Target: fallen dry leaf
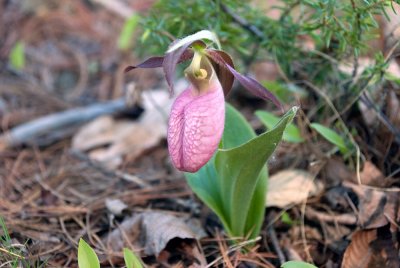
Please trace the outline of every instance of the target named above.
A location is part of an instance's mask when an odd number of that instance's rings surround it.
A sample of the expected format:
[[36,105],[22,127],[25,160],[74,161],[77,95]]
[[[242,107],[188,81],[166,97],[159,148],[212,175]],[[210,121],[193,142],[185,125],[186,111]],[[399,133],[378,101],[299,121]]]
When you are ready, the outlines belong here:
[[344,181],[353,181],[354,175],[354,173],[349,170],[349,169],[344,162],[342,158],[338,158],[332,157],[330,158],[329,158],[324,166],[323,170],[326,183],[326,187],[336,186],[337,185]]
[[141,154],[145,150],[154,146],[159,142],[161,138],[165,137],[165,133],[144,124],[128,120],[116,120],[109,116],[105,117],[101,117],[93,121],[79,131],[75,136],[73,140],[72,147],[81,151],[88,151],[88,154],[91,159],[104,163],[108,168],[116,168],[122,161],[122,156],[123,156],[129,153],[133,159]]
[[[72,147],[79,150],[84,151],[90,150],[99,146],[104,146],[108,144],[112,139],[112,135],[111,130],[114,125],[114,121],[112,117],[107,115],[108,116],[102,116],[90,122],[80,129],[80,130],[74,137],[72,141]],[[99,135],[100,132],[103,135]]]
[[374,186],[379,187],[384,187],[385,185],[385,180],[384,182],[385,177],[382,173],[372,162],[368,161],[367,160],[364,164],[363,170],[360,174],[361,183],[364,185]]
[[353,204],[357,207],[357,213],[358,225],[363,228],[376,228],[381,227],[391,222],[398,220],[400,213],[400,202],[399,195],[400,189],[396,188],[391,188],[392,191],[385,191],[384,189],[372,188],[366,186],[350,183],[344,183],[344,185],[352,190],[356,195],[358,199],[357,204]]
[[166,125],[168,113],[173,100],[169,98],[169,94],[164,90],[145,91],[141,96],[144,112],[137,121],[116,119],[110,116],[105,116],[98,118],[81,128],[77,134],[73,137],[71,148],[87,152],[90,158],[103,163],[110,168],[115,168],[122,163],[123,156],[129,154],[130,159],[134,159],[148,149],[158,144],[161,139],[166,137],[167,130]]
[[374,229],[372,230],[363,230],[355,232],[352,237],[351,242],[345,251],[342,263],[342,268],[352,268],[358,267],[356,268],[368,267],[369,260],[371,257],[371,251],[369,245],[370,242],[376,239],[376,230]]
[[118,216],[121,215],[124,210],[128,208],[128,206],[123,202],[119,199],[111,199],[107,198],[105,201],[106,206],[107,210],[113,214]]
[[354,233],[352,237],[351,241],[344,254],[341,268],[358,268],[377,267],[396,268],[400,266],[399,259],[397,255],[397,250],[393,242],[389,224],[376,229],[368,230],[361,230]]
[[195,234],[191,230],[184,222],[177,218],[171,215],[163,213],[158,213],[157,212],[144,214],[142,221],[142,226],[145,230],[146,234],[146,245],[144,250],[145,254],[150,255],[154,255],[158,256],[165,248],[170,241],[176,238],[185,239],[195,239]]
[[106,239],[108,247],[115,252],[121,252],[123,248],[132,245],[137,249],[142,249],[144,255],[149,256],[154,256],[161,261],[168,263],[169,259],[179,260],[186,263],[201,264],[197,267],[203,267],[206,263],[204,256],[200,253],[200,249],[197,240],[199,238],[205,234],[203,230],[199,235],[183,220],[165,212],[146,212],[136,215],[123,221],[119,228],[110,233]]
[[268,189],[266,205],[268,207],[278,207],[282,208],[291,205],[298,204],[305,200],[307,197],[315,195],[322,189],[321,184],[314,181],[314,176],[307,172],[300,170],[285,170],[277,173],[270,177],[268,185]]

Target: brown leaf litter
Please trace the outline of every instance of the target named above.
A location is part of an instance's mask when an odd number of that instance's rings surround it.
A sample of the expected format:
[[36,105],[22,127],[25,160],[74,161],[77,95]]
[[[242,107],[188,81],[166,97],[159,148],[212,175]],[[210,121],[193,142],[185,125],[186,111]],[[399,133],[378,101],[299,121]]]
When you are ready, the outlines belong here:
[[[138,167],[129,167],[128,170],[135,169],[138,176],[145,177],[148,182],[161,182],[149,188],[145,188],[131,181],[125,179],[110,171],[96,169],[89,162],[81,161],[66,153],[64,145],[58,143],[56,147],[49,148],[49,153],[26,151],[20,153],[14,152],[4,152],[2,156],[2,167],[0,171],[0,178],[9,177],[2,184],[0,191],[0,213],[4,219],[11,235],[17,238],[19,243],[24,244],[27,240],[36,242],[28,247],[30,256],[37,260],[46,258],[48,265],[58,267],[76,260],[76,248],[78,239],[83,236],[91,242],[101,241],[101,232],[107,232],[110,225],[111,213],[107,208],[107,198],[119,199],[127,205],[127,212],[131,212],[144,207],[150,202],[155,206],[169,200],[174,200],[190,195],[183,180],[170,180],[166,174],[149,173],[145,159],[136,164],[144,169],[141,176]],[[106,253],[108,249],[98,244],[99,253]],[[19,186],[15,188],[11,182],[17,182]],[[24,161],[15,162],[19,158]],[[120,216],[116,215],[118,221]],[[160,181],[160,176],[164,178]],[[115,256],[120,256],[120,252]]]
[[112,232],[105,238],[105,242],[110,249],[114,252],[122,252],[123,247],[129,247],[142,250],[141,256],[155,256],[158,262],[171,265],[177,260],[187,264],[184,266],[200,267],[204,267],[206,263],[197,239],[205,236],[204,230],[194,226],[189,225],[181,219],[169,213],[145,211],[145,212],[137,214],[125,220]]
[[144,91],[140,96],[141,102],[144,112],[140,116],[138,120],[115,119],[109,115],[100,117],[82,127],[74,136],[72,142],[72,148],[81,151],[87,152],[91,159],[101,162],[109,168],[116,168],[121,164],[124,156],[128,154],[132,162],[142,153],[148,149],[156,146],[167,134],[166,125],[167,115],[172,104],[172,100],[169,96],[168,92],[164,90]]
[[395,245],[394,238],[394,234],[391,233],[389,224],[388,224],[376,229],[364,230],[357,231],[352,235],[351,242],[344,254],[341,268],[357,268],[378,267],[395,268],[400,267],[400,262],[398,256],[398,250]]
[[299,204],[304,201],[309,197],[317,195],[322,189],[322,185],[318,182],[313,180],[316,178],[311,174],[307,172],[300,170],[296,170],[287,170],[281,171],[273,175],[269,179],[268,184],[268,188],[266,204],[267,207],[276,207],[283,208],[287,207],[291,205]]
[[[326,154],[331,145],[324,142],[313,143],[307,126],[314,113],[315,103],[312,98],[300,100],[303,110],[296,121],[306,142],[299,144],[281,143],[269,164],[271,174],[266,217],[260,238],[240,245],[232,245],[224,235],[222,228],[214,214],[193,196],[181,175],[172,169],[164,141],[166,120],[171,99],[162,90],[144,91],[138,104],[144,108],[144,113],[132,115],[134,109],[125,109],[119,114],[100,118],[86,125],[77,133],[78,126],[60,128],[36,139],[34,145],[11,148],[0,151],[0,215],[4,218],[14,245],[19,248],[26,261],[51,267],[77,267],[77,243],[82,236],[96,250],[104,267],[123,266],[122,246],[129,247],[153,267],[204,267],[206,263],[211,267],[279,267],[283,260],[300,260],[312,262],[321,267],[398,267],[399,185],[400,150],[393,135],[382,122],[382,114],[387,116],[389,123],[398,128],[399,94],[396,87],[389,84],[384,90],[387,98],[375,99],[382,111],[368,107],[357,117],[343,118],[351,129],[357,130],[357,142],[361,148],[362,160],[359,181],[356,166],[351,159]],[[60,1],[48,0],[36,5],[31,1],[24,1],[29,14],[15,6],[18,1],[8,1],[8,5],[0,5],[1,23],[14,27],[0,27],[0,66],[5,72],[0,74],[0,120],[2,132],[47,115],[112,99],[123,99],[126,84],[128,97],[130,93],[130,81],[134,80],[139,89],[160,88],[157,72],[139,72],[125,76],[121,73],[125,66],[135,61],[130,54],[115,50],[115,41],[129,12],[141,5],[145,10],[149,4],[129,1]],[[24,71],[10,74],[6,66],[11,48],[18,40],[24,41],[27,61]],[[254,66],[256,75],[275,79],[279,73],[275,65],[268,63],[273,68],[266,73]],[[245,114],[252,123],[253,107],[246,104]],[[9,261],[12,255],[0,255],[0,262]],[[392,61],[390,72],[397,73],[399,68]],[[380,97],[382,89],[371,93],[371,98]],[[245,100],[232,100],[240,104]]]

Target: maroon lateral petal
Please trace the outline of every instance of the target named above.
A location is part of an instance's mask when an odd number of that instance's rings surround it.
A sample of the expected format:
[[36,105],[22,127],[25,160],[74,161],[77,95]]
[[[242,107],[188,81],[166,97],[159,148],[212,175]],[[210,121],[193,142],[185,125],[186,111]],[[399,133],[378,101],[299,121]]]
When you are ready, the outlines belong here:
[[275,105],[283,111],[283,107],[277,98],[268,90],[257,81],[254,79],[241,74],[234,69],[234,67],[230,66],[220,54],[222,53],[218,50],[207,50],[209,56],[218,64],[227,68],[232,75],[239,81],[239,83],[252,93],[254,95],[263,99],[268,99],[272,101]]
[[169,87],[169,91],[172,96],[173,94],[173,83],[176,66],[178,63],[180,58],[190,45],[191,44],[187,44],[171,52],[166,54],[162,65],[167,83]]
[[154,57],[151,57],[147,59],[143,62],[137,65],[130,66],[126,67],[124,71],[125,73],[137,68],[155,68],[162,67],[163,61],[164,61],[164,57],[162,56],[158,56]]
[[[177,49],[173,51],[166,54],[165,55],[164,60],[162,65],[167,83],[169,87],[170,94],[173,95],[174,73],[175,75],[176,66],[179,62],[179,59],[183,56],[184,56],[186,51],[189,51],[188,48],[191,44],[192,43],[188,43]],[[171,44],[171,46],[172,46],[176,41]]]
[[[234,81],[234,77],[228,68],[225,67],[225,64],[227,64],[234,68],[233,60],[229,54],[223,51],[219,50],[209,49],[206,54],[209,58],[210,59],[214,69],[221,84],[224,92],[224,95],[227,96],[232,88],[233,83]],[[214,57],[213,55],[218,53],[219,57]]]
[[[143,62],[137,65],[129,66],[125,68],[124,72],[128,72],[134,69],[139,68],[155,68],[162,67],[164,62],[165,58],[164,56],[158,56],[154,57],[151,57],[147,59]],[[189,50],[186,50],[180,57],[177,63],[180,63],[188,60],[193,57],[193,52]]]
[[233,68],[228,65],[227,66],[227,67],[241,84],[254,95],[263,99],[268,99],[272,101],[275,105],[283,111],[283,107],[279,101],[275,96],[275,95],[268,90],[257,81],[254,79],[241,74],[238,72]]
[[[171,95],[173,94],[173,84],[174,76],[177,64],[185,60],[189,59],[193,57],[193,51],[188,49],[191,46],[195,43],[204,47],[206,47],[206,45],[203,41],[199,40],[191,42],[185,44],[178,48],[170,52],[165,54],[164,60],[162,65],[167,83],[168,84]],[[179,41],[180,40],[176,40],[172,43],[171,43],[169,47],[172,47],[175,43]]]

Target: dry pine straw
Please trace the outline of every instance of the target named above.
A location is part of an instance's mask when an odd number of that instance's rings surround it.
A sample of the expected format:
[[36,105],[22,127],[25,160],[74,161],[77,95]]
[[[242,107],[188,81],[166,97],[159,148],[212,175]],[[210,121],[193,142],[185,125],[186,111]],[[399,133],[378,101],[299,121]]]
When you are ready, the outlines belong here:
[[[96,248],[96,252],[101,256],[105,265],[108,259],[114,261],[116,256],[121,257],[121,253],[107,248],[103,242],[105,237],[117,227],[105,205],[106,198],[119,199],[128,205],[128,212],[123,216],[146,209],[162,209],[178,215],[188,214],[196,218],[198,203],[193,205],[193,196],[181,174],[174,172],[170,165],[165,144],[161,144],[152,150],[147,152],[134,162],[128,161],[117,171],[108,170],[100,165],[92,162],[82,154],[70,151],[70,142],[66,140],[45,148],[30,148],[9,150],[1,153],[0,170],[0,212],[15,242],[27,245],[23,255],[33,261],[40,260],[45,261],[47,267],[58,266],[73,267],[76,263],[77,245],[79,238],[83,237]],[[244,255],[240,253],[240,248],[228,248],[228,243],[219,233],[215,225],[205,221],[208,216],[200,214],[204,227],[214,232],[216,236],[202,242],[203,249],[210,262],[235,266],[242,261],[258,264],[262,263],[266,267],[274,267],[268,262],[277,258],[269,249],[267,240],[259,241],[249,254]],[[281,164],[278,160],[274,166],[278,168]],[[133,173],[135,177],[135,183],[130,178]],[[122,221],[124,217],[116,220]],[[282,150],[288,149],[283,146]]]
[[43,150],[35,149],[27,149],[2,152],[0,156],[0,214],[4,219],[11,235],[20,244],[26,244],[26,252],[29,258],[46,260],[49,265],[64,265],[76,259],[76,246],[80,237],[85,237],[92,243],[96,245],[99,253],[107,253],[107,249],[102,247],[102,235],[107,234],[112,228],[108,213],[105,205],[105,198],[112,198],[119,199],[128,205],[128,210],[133,211],[151,206],[156,206],[166,200],[174,200],[191,195],[182,177],[171,176],[157,167],[165,163],[165,148],[155,148],[151,156],[145,156],[134,165],[125,165],[126,172],[135,174],[147,183],[148,187],[141,187],[137,184],[125,180],[113,172],[104,169],[100,171],[88,161],[79,160],[68,151],[68,143],[62,142]]

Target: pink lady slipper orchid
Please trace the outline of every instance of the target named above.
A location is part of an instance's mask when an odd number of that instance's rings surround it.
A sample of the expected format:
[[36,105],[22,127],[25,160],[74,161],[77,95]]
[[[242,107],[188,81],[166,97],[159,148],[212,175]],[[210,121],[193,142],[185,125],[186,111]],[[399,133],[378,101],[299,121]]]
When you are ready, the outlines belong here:
[[210,40],[219,44],[214,34],[208,31],[201,31],[197,33],[172,43],[164,57],[153,57],[136,66],[128,66],[125,71],[129,71],[136,68],[150,68],[163,67],[165,75],[171,94],[173,93],[173,77],[177,63],[192,59],[191,65],[184,72],[191,85],[177,97],[172,107],[168,125],[168,132],[167,136],[169,153],[175,167],[181,171],[190,172],[196,172],[209,161],[217,149],[223,133],[225,117],[225,97],[231,89],[235,78],[247,89],[255,95],[264,99],[270,99],[280,108],[280,102],[271,93],[255,80],[239,73],[235,70],[231,57],[225,52],[208,47],[202,39]]

